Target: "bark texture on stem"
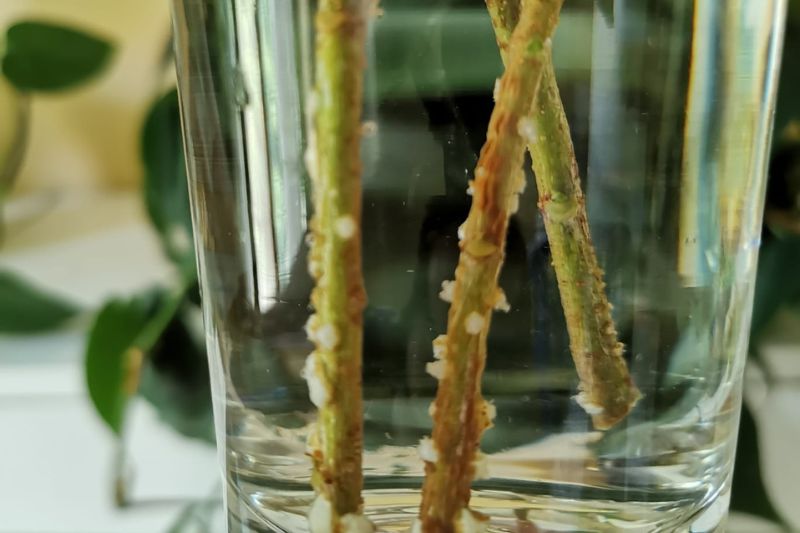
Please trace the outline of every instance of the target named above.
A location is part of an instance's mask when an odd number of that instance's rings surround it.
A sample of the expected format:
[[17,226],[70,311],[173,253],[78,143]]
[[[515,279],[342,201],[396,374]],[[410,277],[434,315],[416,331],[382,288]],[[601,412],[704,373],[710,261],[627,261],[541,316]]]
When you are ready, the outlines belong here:
[[[549,51],[544,63],[542,80],[530,116],[529,149],[533,162],[541,210],[557,277],[573,357],[580,380],[578,401],[591,417],[597,429],[608,429],[626,417],[640,397],[640,393],[633,382],[623,355],[624,346],[619,342],[605,289],[604,274],[599,266],[590,235],[583,193],[569,127],[561,100]],[[503,60],[509,62],[509,37],[518,23],[520,0],[486,0]]]
[[363,78],[367,10],[364,0],[319,0],[316,21],[315,88],[308,102],[311,124],[306,162],[312,180],[314,216],[310,228],[309,270],[316,283],[310,299],[315,310],[307,325],[307,332],[315,347],[306,364],[305,373],[313,401],[319,409],[318,425],[309,440],[309,451],[314,465],[313,484],[318,495],[309,515],[310,531],[337,532],[349,529],[347,522],[361,519],[362,459],[363,437],[361,384],[363,311],[366,300],[362,274],[361,245],[361,170],[360,151]]
[[527,124],[525,120],[529,115],[549,53],[551,39],[563,0],[525,0],[521,5],[520,21],[511,39],[507,69],[498,83],[496,104],[490,120],[486,142],[481,152],[471,187],[473,199],[469,215],[460,232],[460,255],[453,285],[448,285],[445,297],[451,301],[446,335],[434,342],[434,351],[440,357],[431,373],[440,378],[433,416],[434,425],[432,442],[425,443],[426,475],[419,518],[423,532],[449,533],[461,529],[460,521],[477,519],[468,509],[471,484],[475,474],[480,437],[491,424],[491,406],[483,400],[480,390],[481,375],[485,364],[487,338],[493,308],[503,306],[505,299],[496,283],[503,261],[509,217],[516,209],[519,193],[524,186],[524,175],[521,171],[525,154]]

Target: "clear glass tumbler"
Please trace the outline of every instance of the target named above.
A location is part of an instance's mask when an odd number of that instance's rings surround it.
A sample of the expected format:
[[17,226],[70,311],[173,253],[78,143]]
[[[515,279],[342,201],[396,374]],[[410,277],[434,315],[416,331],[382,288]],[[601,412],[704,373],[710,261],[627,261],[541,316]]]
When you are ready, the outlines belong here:
[[[489,518],[479,524],[490,531],[717,531],[727,510],[764,197],[765,174],[785,8],[784,0],[566,0],[554,39],[538,43],[551,51],[566,122],[559,119],[557,91],[532,98],[531,119],[524,117],[495,144],[527,142],[533,152],[512,176],[516,187],[529,183],[510,212],[500,279],[509,312],[492,314],[480,391],[497,415],[481,440],[481,474],[472,484],[470,507]],[[315,24],[316,13],[335,0],[173,0],[178,74],[219,449],[224,471],[229,530],[236,532],[308,532],[314,448],[308,441],[319,412],[310,399],[304,366],[314,347],[304,327],[312,314],[308,235],[317,192],[309,171],[335,139],[310,143],[320,108],[331,109],[320,97],[319,35],[331,28]],[[359,239],[367,303],[363,313],[363,410],[338,411],[341,419],[363,421],[363,511],[379,531],[408,531],[419,513],[424,476],[452,456],[431,450],[431,432],[438,445],[462,430],[456,423],[436,434],[430,409],[443,369],[434,362],[433,341],[448,329],[448,304],[481,287],[451,284],[461,248],[471,250],[476,224],[459,231],[474,202],[486,202],[484,147],[493,110],[520,96],[509,95],[501,56],[516,57],[516,31],[509,46],[486,5],[478,0],[386,0],[364,3],[363,60],[346,63],[345,73],[363,72],[363,86],[339,101],[356,102],[347,112],[361,122],[358,162],[344,178],[361,182],[360,220],[320,217],[315,231]],[[518,6],[522,12],[538,0],[487,1],[491,8]],[[326,384],[331,390],[358,395],[358,380]],[[484,331],[489,314],[466,317],[466,330]],[[567,158],[554,162],[546,157],[554,151]],[[600,379],[602,364],[615,369]]]

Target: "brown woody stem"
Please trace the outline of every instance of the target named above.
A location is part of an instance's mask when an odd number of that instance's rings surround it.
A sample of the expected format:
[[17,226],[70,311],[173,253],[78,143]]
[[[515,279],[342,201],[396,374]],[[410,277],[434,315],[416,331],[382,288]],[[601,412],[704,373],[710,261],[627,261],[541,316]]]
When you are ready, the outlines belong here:
[[316,21],[315,89],[308,104],[311,115],[311,129],[306,163],[312,179],[314,215],[310,235],[309,270],[316,283],[310,300],[317,314],[311,316],[306,328],[316,348],[307,361],[305,372],[313,401],[319,409],[317,428],[310,439],[309,447],[314,466],[313,484],[318,495],[309,517],[311,531],[336,532],[348,529],[346,521],[360,518],[361,505],[363,432],[361,380],[363,311],[366,300],[361,267],[361,172],[360,151],[363,74],[367,11],[364,0],[319,0]]
[[430,453],[426,455],[426,475],[419,518],[423,532],[449,533],[460,529],[459,521],[474,517],[467,509],[481,434],[491,425],[490,408],[481,397],[480,383],[486,355],[486,342],[493,309],[504,301],[497,280],[503,261],[509,217],[516,209],[517,195],[524,185],[524,176],[521,171],[526,145],[527,122],[549,53],[551,39],[563,0],[524,0],[522,6],[519,24],[511,38],[506,72],[499,81],[497,99],[471,188],[473,196],[470,212],[461,232],[460,253],[454,284],[445,291],[451,300],[446,337],[435,341],[435,349],[442,357],[434,374],[440,377],[433,415],[434,427]]
[[[561,297],[573,357],[580,380],[578,400],[591,416],[596,429],[608,429],[624,418],[641,396],[630,376],[623,354],[624,346],[619,342],[605,289],[604,274],[599,266],[590,235],[584,198],[569,128],[555,76],[549,51],[544,62],[542,81],[530,114],[533,138],[529,144],[539,197],[539,204],[543,217]],[[520,0],[486,0],[503,60],[509,62],[509,36],[518,23]]]

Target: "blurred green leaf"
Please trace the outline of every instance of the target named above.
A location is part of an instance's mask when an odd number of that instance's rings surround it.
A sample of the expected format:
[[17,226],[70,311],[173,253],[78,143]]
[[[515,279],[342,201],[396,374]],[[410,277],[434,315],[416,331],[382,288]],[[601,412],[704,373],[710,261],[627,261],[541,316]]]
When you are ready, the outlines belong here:
[[43,292],[17,276],[8,272],[0,272],[0,333],[14,333],[18,334],[35,333],[52,329],[60,325],[73,316],[78,312],[78,308],[72,304],[54,296]]
[[55,91],[69,88],[85,82],[100,72],[107,65],[113,50],[109,42],[101,38],[66,27],[45,22],[23,21],[14,24],[6,31],[5,54],[2,60],[2,72],[14,86],[23,91]]
[[90,331],[86,349],[85,366],[86,378],[90,397],[98,413],[114,433],[121,434],[125,406],[132,392],[129,384],[136,381],[138,377],[130,375],[138,372],[136,358],[141,362],[141,353],[136,353],[135,344],[137,339],[146,327],[154,306],[153,295],[125,300],[113,300],[105,304],[98,314]]
[[177,314],[168,325],[159,340],[151,351],[142,373],[139,394],[155,407],[161,419],[182,435],[214,443],[213,416],[207,358],[203,346],[191,334],[182,318]]
[[155,103],[148,116],[144,127],[142,139],[142,155],[146,171],[144,185],[144,193],[147,210],[153,224],[158,231],[165,251],[169,257],[178,267],[188,280],[195,276],[195,262],[190,211],[177,91],[172,89]]
[[100,310],[90,331],[86,349],[85,367],[87,383],[91,399],[101,417],[116,434],[121,433],[125,406],[129,398],[137,392],[145,359],[148,354],[159,341],[183,302],[185,291],[180,291],[168,296],[164,291],[156,289],[127,300],[111,300]]
[[91,399],[101,417],[116,435],[120,435],[123,427],[125,406],[133,394],[139,394],[154,406],[163,420],[183,435],[212,442],[214,438],[208,367],[203,347],[192,337],[181,316],[181,311],[187,302],[188,291],[183,288],[171,294],[156,290],[128,300],[114,300],[107,303],[99,313],[90,332],[86,355],[86,378]]
[[730,506],[732,510],[754,515],[783,524],[784,521],[772,505],[762,479],[757,427],[754,419],[747,405],[743,403],[741,415],[732,486],[731,502]]

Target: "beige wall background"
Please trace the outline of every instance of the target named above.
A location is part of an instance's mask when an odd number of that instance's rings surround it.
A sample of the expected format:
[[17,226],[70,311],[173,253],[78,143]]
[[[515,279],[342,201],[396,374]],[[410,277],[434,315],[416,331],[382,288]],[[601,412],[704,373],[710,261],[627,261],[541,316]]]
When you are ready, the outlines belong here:
[[36,95],[32,102],[32,117],[28,148],[15,191],[21,195],[36,189],[59,187],[98,187],[127,188],[136,186],[141,180],[142,170],[139,154],[139,134],[149,105],[168,84],[172,72],[165,74],[159,66],[170,33],[169,0],[0,0],[0,31],[18,19],[42,19],[67,24],[101,35],[115,43],[115,53],[108,69],[89,84],[68,92],[51,95]]

